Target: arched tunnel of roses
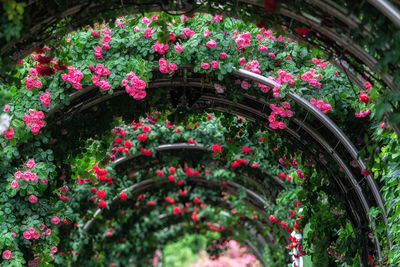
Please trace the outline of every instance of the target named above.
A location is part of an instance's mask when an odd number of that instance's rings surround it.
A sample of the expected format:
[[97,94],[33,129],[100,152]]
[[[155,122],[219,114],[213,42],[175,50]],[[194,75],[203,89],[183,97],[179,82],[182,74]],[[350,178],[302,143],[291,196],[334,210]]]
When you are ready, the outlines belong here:
[[[160,66],[146,65],[138,59],[135,73],[147,81],[145,95],[129,92],[126,86],[112,84],[113,90],[108,94],[99,93],[97,87],[107,91],[104,84],[85,85],[76,92],[70,79],[62,77],[68,84],[60,101],[46,110],[46,126],[40,140],[32,130],[33,136],[21,135],[16,152],[26,156],[7,157],[4,166],[19,166],[24,159],[35,158],[36,165],[46,169],[46,164],[39,165],[40,159],[56,163],[41,175],[57,173],[59,185],[71,177],[77,178],[77,186],[38,188],[40,194],[51,199],[56,192],[63,201],[72,203],[69,207],[57,202],[54,210],[59,210],[58,216],[52,215],[52,223],[60,217],[66,219],[47,243],[59,243],[58,249],[78,251],[80,253],[57,256],[57,263],[83,264],[93,262],[94,247],[103,249],[105,255],[95,260],[96,264],[113,263],[147,265],[156,250],[188,231],[205,234],[215,230],[213,223],[207,222],[208,216],[200,216],[214,211],[214,218],[223,217],[229,225],[218,228],[222,238],[235,238],[248,245],[264,266],[263,250],[266,245],[277,252],[289,244],[293,252],[294,265],[303,264],[304,252],[292,232],[301,233],[320,219],[325,219],[327,226],[319,228],[314,237],[306,236],[309,243],[305,249],[313,257],[333,262],[356,262],[364,266],[375,261],[384,262],[392,245],[388,228],[380,235],[370,236],[378,225],[388,225],[385,203],[379,191],[385,182],[375,180],[357,151],[362,148],[360,129],[369,129],[364,120],[349,119],[349,113],[324,115],[330,108],[324,110],[308,100],[313,93],[306,91],[287,91],[283,81],[273,78],[273,72],[265,73],[234,64],[222,72],[215,73],[204,70],[221,68],[200,64],[200,56],[188,65],[180,58],[178,66],[167,65],[166,73],[162,69],[164,52],[145,52],[140,55],[154,54],[149,61],[157,62]],[[348,62],[343,66],[343,54],[329,61],[348,76],[346,82],[364,86],[364,82],[348,71],[368,72],[374,61],[350,43]],[[24,43],[19,38],[2,47],[1,55],[11,51],[10,45],[25,46],[26,50],[16,50],[9,59],[14,60],[22,58],[41,42],[48,42],[54,38],[45,32],[34,37],[33,32],[45,26],[39,24]],[[338,230],[350,232],[340,246],[344,247],[351,243],[346,255],[321,256],[321,250],[310,244],[314,242],[323,244],[338,242]],[[109,251],[119,251],[120,239],[129,240],[153,240],[133,254],[125,248],[113,259]],[[374,81],[396,90],[396,85],[391,76],[379,71]],[[52,261],[47,255],[25,249],[23,254],[12,254],[24,260],[39,256],[44,261]],[[170,225],[183,228],[180,232],[158,241],[157,234],[164,231]],[[289,11],[282,4],[280,13],[305,24],[312,23]],[[292,112],[290,116],[283,115],[281,125],[269,116],[280,112]],[[286,36],[316,44],[296,29],[298,36]],[[371,207],[379,207],[382,213],[376,218],[371,217]],[[81,69],[84,61],[94,62],[78,56],[73,59]],[[247,8],[257,15],[257,4],[249,1]],[[313,24],[314,29],[323,33],[322,39],[331,33]],[[394,131],[399,132],[387,111],[385,115]],[[289,258],[280,257],[275,264],[289,263]],[[76,9],[71,14],[80,18],[82,9]],[[132,28],[139,21],[139,16],[128,25]],[[53,17],[43,23],[52,23],[60,18]],[[274,97],[265,93],[274,87]],[[253,87],[261,89],[262,93],[248,90]],[[146,225],[145,218],[158,223]],[[322,208],[329,208],[329,216],[322,212]],[[177,199],[164,199],[170,194],[175,195]],[[279,100],[279,89],[283,97],[289,101]],[[245,89],[244,93],[237,93],[237,87]],[[274,25],[286,25],[282,19]],[[57,52],[49,50],[49,54],[57,57]],[[68,56],[60,52],[59,60]],[[338,110],[347,108],[336,103]],[[141,224],[145,234],[139,235]],[[172,172],[168,173],[170,166],[177,169]],[[329,230],[335,224],[339,224],[336,229]],[[10,80],[22,78],[9,76]],[[23,115],[23,110],[13,110]],[[97,71],[98,65],[90,71]],[[206,44],[212,49],[214,44]],[[242,24],[241,31],[246,31]],[[59,79],[52,86],[63,80]]]

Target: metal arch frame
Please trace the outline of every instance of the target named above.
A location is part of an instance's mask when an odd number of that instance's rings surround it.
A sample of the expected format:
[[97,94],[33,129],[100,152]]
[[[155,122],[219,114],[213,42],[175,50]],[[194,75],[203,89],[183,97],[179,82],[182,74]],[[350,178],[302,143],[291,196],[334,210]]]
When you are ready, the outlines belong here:
[[[91,106],[95,103],[98,103],[99,99],[96,99],[94,103],[89,103],[83,106],[80,110],[81,111]],[[168,82],[163,82],[161,83],[168,86],[175,85],[181,85],[181,82],[173,82],[173,83],[166,81]],[[222,99],[215,98],[226,103],[227,105],[229,101]],[[200,85],[202,84],[200,83],[191,83],[191,86]],[[246,71],[243,72],[245,73],[240,73],[240,76],[246,75]],[[123,92],[119,91],[121,92],[115,92],[115,94],[122,94]],[[100,97],[104,99],[107,98],[108,100],[109,96]],[[358,197],[361,199],[365,199],[365,197],[361,196]],[[240,107],[248,109],[248,107],[242,106]],[[336,152],[336,158],[340,158],[337,154]],[[362,203],[367,203],[366,201],[362,201]],[[265,83],[265,81],[262,80],[260,81]],[[252,112],[254,112],[254,110],[249,110]],[[363,208],[367,210],[370,208]],[[250,77],[246,76],[244,77],[248,78]],[[271,84],[267,84],[267,85],[271,86]],[[273,87],[276,84],[272,84]],[[297,137],[296,135],[297,139],[299,139],[298,135]],[[274,82],[268,79],[270,81],[273,83]],[[351,177],[349,178],[354,181]],[[240,72],[241,72],[244,70],[240,70]],[[266,77],[261,76],[261,77],[265,78]],[[338,165],[340,166],[341,164],[339,163]],[[253,76],[253,73],[249,73],[252,74]],[[261,115],[265,116],[264,114]],[[331,153],[330,151],[327,152]],[[313,105],[312,108],[314,108]],[[260,115],[260,113],[257,114]],[[289,133],[291,133],[290,130]],[[352,209],[355,210],[355,208]],[[234,73],[237,74],[239,73]]]
[[[298,95],[289,93],[288,96],[293,100],[302,106],[308,111],[314,115],[320,120],[326,118],[327,118],[328,124],[330,131],[335,130],[334,134],[339,137],[340,136],[345,136],[345,145],[352,148],[353,152],[352,156],[356,160],[360,162],[360,166],[364,166],[365,167],[364,163],[355,156],[355,150],[354,146],[346,136],[337,127],[328,117],[317,109],[307,101],[299,96]],[[269,86],[280,86],[277,84],[271,80],[260,75],[255,74],[244,70],[235,70],[234,73],[238,76],[249,79],[266,84]],[[100,97],[89,103],[83,105],[79,108],[79,112],[84,110],[90,107],[114,96],[120,95],[125,92],[120,91],[116,91],[113,95]],[[253,113],[261,117],[267,118],[267,115],[262,113],[257,110],[251,108],[240,104],[236,104],[234,105]],[[214,97],[207,96],[203,96],[203,98],[211,100],[218,100],[218,101],[229,105],[233,105],[233,102],[225,99]],[[154,86],[171,86],[175,85],[177,86],[183,84],[180,82],[157,82]],[[189,85],[192,86],[200,86],[201,83],[194,82],[190,82]],[[298,139],[300,137],[294,136]],[[264,80],[266,79],[268,83]],[[296,123],[299,124],[299,121]]]
[[400,13],[398,9],[392,5],[389,1],[385,0],[368,0],[368,2],[377,8],[395,24],[396,24],[396,26],[400,28]]
[[[326,115],[322,113],[313,106],[299,96],[294,94],[289,93],[288,96],[289,97],[302,106],[325,124],[326,124],[328,129],[331,131],[337,127],[328,117],[328,121]],[[245,78],[255,81],[260,82],[269,86],[280,86],[267,78],[244,70],[234,70],[234,75]],[[171,83],[171,81],[167,81],[161,83],[165,85],[165,86],[182,85],[183,82]],[[341,129],[337,129],[334,133],[339,138],[343,138],[344,134],[339,130]],[[290,129],[286,129],[291,135],[296,134],[293,130],[291,133]],[[85,105],[78,110],[82,110],[88,107]],[[370,207],[366,207],[365,203],[367,203],[366,201],[362,201],[364,204],[364,209]],[[197,83],[193,83],[189,86],[194,86],[198,85]],[[345,145],[349,146],[349,142],[344,142],[344,146]],[[359,195],[359,199],[363,199],[363,196]],[[102,101],[96,98],[95,102]],[[122,92],[114,92],[117,94],[122,94]],[[380,249],[377,249],[379,256],[380,254]],[[374,197],[378,197],[377,196],[375,191]],[[357,208],[352,208],[353,212]],[[354,158],[354,149],[352,155]],[[294,136],[298,139],[300,137]],[[255,112],[252,109],[251,112]],[[377,245],[376,241],[374,245]],[[200,85],[203,87],[205,85]],[[369,178],[369,183],[371,180]],[[341,165],[339,162],[339,166]],[[359,165],[362,166],[362,164]]]

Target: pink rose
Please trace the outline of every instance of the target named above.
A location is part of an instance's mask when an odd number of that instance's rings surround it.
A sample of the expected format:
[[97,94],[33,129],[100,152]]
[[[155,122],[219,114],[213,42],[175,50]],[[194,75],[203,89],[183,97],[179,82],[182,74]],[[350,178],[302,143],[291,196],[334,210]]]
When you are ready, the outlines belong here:
[[60,223],[60,219],[56,216],[54,216],[53,218],[52,216],[51,223],[56,225]]
[[240,59],[239,57],[238,63],[243,66],[244,63],[246,59],[244,58],[246,57],[241,57]]
[[10,250],[5,250],[2,255],[3,255],[3,257],[4,259],[9,260],[11,258],[12,254]]
[[246,81],[242,81],[241,86],[243,89],[248,90],[250,86],[250,85],[251,84]]
[[207,38],[210,34],[209,30],[207,28],[203,33],[204,37]]
[[7,128],[4,132],[4,137],[7,139],[12,139],[14,136],[14,131],[12,127]]
[[220,59],[226,59],[227,55],[225,52],[221,52],[220,55]]
[[194,35],[194,31],[192,31],[192,30],[188,28],[184,28],[183,31],[184,34],[188,37],[190,37]]
[[50,93],[48,92],[45,93],[40,95],[40,100],[42,105],[47,106],[51,105],[50,104]]
[[10,109],[10,108],[9,104],[5,104],[3,111],[6,112]]
[[107,42],[103,42],[101,45],[103,49],[107,50],[111,47],[110,46]]
[[14,189],[17,189],[19,186],[18,182],[15,180],[14,179],[11,183],[11,187]]
[[223,93],[224,92],[224,88],[219,84],[214,84],[214,87],[218,93]]
[[42,86],[42,82],[40,80],[36,80],[35,82],[34,80],[34,87],[39,88],[43,87]]
[[40,233],[39,232],[35,232],[33,235],[34,240],[35,239],[39,239],[40,237]]
[[38,133],[41,127],[38,125],[40,124],[34,123],[30,126],[30,129],[33,135],[39,134]]
[[36,165],[34,161],[34,160],[28,160],[26,164],[27,167],[30,168],[36,167],[34,166]]
[[217,69],[219,65],[217,61],[213,60],[211,63],[212,68]]
[[29,198],[29,202],[34,203],[36,203],[38,199],[37,198],[35,195],[30,195]]
[[109,42],[111,40],[111,36],[109,35],[105,35],[103,38],[104,42]]
[[23,175],[21,171],[18,171],[14,173],[14,178],[18,180],[19,179],[23,177]]
[[206,45],[210,48],[215,48],[217,44],[215,40],[211,40],[209,41],[208,41]]
[[100,52],[95,52],[94,55],[95,59],[101,59],[102,57],[102,53]]
[[210,64],[208,63],[202,62],[201,64],[201,68],[205,70],[209,69],[210,68]]
[[174,49],[178,52],[182,52],[183,50],[179,44],[178,41],[174,47]]
[[29,231],[25,231],[23,234],[24,238],[27,239],[31,239],[32,237],[30,232]]
[[56,253],[57,251],[57,247],[55,246],[54,245],[51,249],[52,254],[53,253]]
[[172,71],[176,71],[177,69],[177,65],[173,63],[169,63],[168,68]]
[[258,51],[267,51],[268,48],[266,46],[262,45],[260,45],[258,49]]

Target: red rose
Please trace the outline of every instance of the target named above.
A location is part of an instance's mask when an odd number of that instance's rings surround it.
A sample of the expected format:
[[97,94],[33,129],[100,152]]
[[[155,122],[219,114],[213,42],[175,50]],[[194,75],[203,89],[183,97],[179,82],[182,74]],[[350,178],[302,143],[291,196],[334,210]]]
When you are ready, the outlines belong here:
[[176,215],[177,215],[181,212],[181,208],[177,206],[176,205],[173,209],[173,214]]
[[98,202],[98,206],[101,208],[105,208],[107,205],[107,203],[105,201],[101,200]]
[[148,133],[150,131],[150,127],[148,126],[143,126],[142,129],[144,133]]
[[250,153],[251,151],[251,149],[245,146],[243,146],[242,149],[243,152],[246,153]]
[[128,196],[126,193],[122,192],[123,193],[120,193],[119,197],[121,198],[119,199],[125,200],[129,197]]
[[193,200],[195,204],[200,204],[201,202],[202,201],[198,198],[196,196]]
[[100,199],[104,198],[106,194],[105,193],[103,190],[98,190],[97,193],[96,192],[98,198]]
[[118,137],[114,139],[113,144],[116,144],[121,143],[122,139],[119,137]]
[[231,163],[231,166],[234,168],[240,167],[238,166],[240,165],[239,162],[235,161]]
[[145,133],[141,133],[143,134],[139,134],[137,137],[137,139],[141,142],[145,142],[147,139],[147,137]]
[[152,155],[152,151],[147,149],[143,149],[142,147],[141,152],[141,153],[147,156],[148,156]]
[[124,141],[124,145],[127,149],[128,148],[132,147],[132,143],[128,140],[126,140]]

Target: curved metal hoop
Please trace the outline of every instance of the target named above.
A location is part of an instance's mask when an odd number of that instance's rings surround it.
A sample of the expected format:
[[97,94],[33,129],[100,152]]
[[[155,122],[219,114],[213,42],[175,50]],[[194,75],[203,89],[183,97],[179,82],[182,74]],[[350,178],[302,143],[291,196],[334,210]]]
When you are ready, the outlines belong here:
[[[328,144],[320,135],[313,131],[300,120],[294,120],[295,123],[306,130],[329,154],[333,155],[333,159],[337,162],[340,167],[344,169],[347,176],[352,185],[352,189],[355,189],[359,200],[363,208],[365,215],[369,209],[369,205],[363,192],[357,181],[349,169],[340,158],[341,158]],[[327,116],[318,110],[304,99],[297,95],[293,94],[288,94],[289,99],[290,98],[312,114],[332,131],[334,135],[338,137],[339,141],[343,143],[348,150],[351,156],[360,162],[360,166],[364,166],[361,160],[357,159],[355,155],[356,151],[354,147],[347,137],[340,130]],[[235,70],[234,74],[240,77],[263,83],[269,86],[279,86],[279,85],[267,78],[244,70]],[[80,106],[78,110],[81,111],[105,100],[113,96],[104,96]],[[262,117],[266,118],[266,115],[249,107],[238,104],[234,104],[240,108],[257,115],[257,117]],[[178,86],[182,85],[182,82],[176,82],[166,81],[164,82],[156,82],[149,86]],[[227,100],[215,97],[206,96],[205,99],[216,101],[233,106],[233,103]],[[293,131],[288,128],[286,131],[297,139],[301,140],[296,131]],[[373,194],[378,200],[379,204],[379,191],[376,187],[370,191],[376,192]],[[204,87],[204,84],[193,82],[189,82],[188,85],[195,86]],[[381,250],[379,244],[379,240],[374,241],[379,256]],[[357,212],[357,206],[351,208],[354,217]],[[346,193],[350,190],[342,185],[343,192]],[[123,93],[122,91],[116,91],[113,95],[119,95]],[[227,112],[233,112],[219,108],[214,108]],[[236,111],[235,113],[247,117],[249,117]],[[336,179],[338,185],[343,184]],[[368,181],[374,181],[372,177]],[[360,223],[359,219],[354,220]],[[265,104],[269,104],[266,101]]]

